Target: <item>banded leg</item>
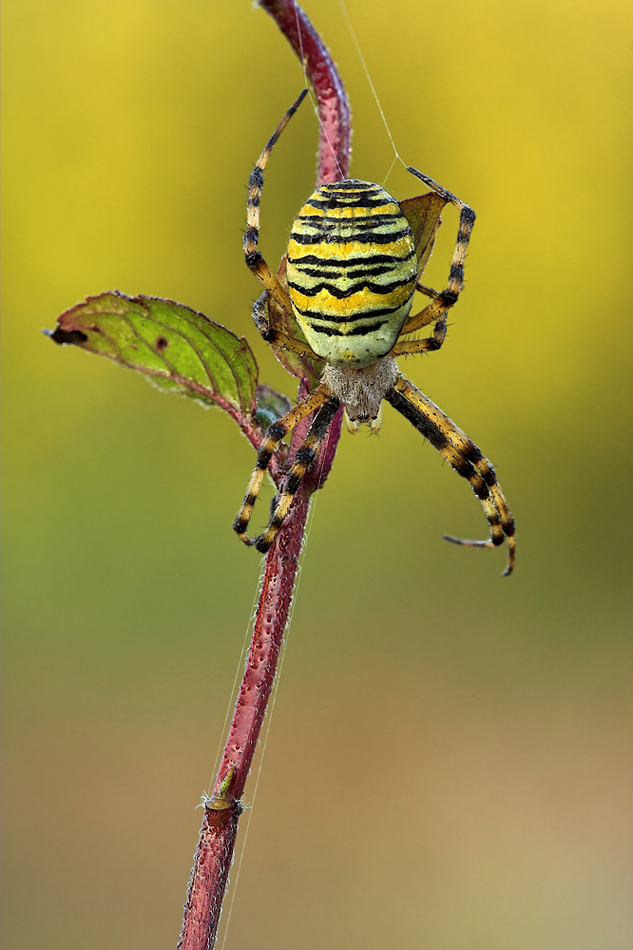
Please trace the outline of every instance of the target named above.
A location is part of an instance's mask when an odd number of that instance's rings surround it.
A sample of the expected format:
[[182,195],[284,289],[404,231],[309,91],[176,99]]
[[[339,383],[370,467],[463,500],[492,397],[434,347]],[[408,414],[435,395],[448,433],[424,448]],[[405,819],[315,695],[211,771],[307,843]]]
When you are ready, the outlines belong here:
[[262,553],[266,553],[273,543],[287,516],[297,491],[307,471],[314,461],[331,423],[340,405],[339,398],[331,397],[319,410],[313,422],[308,435],[296,454],[282,492],[277,501],[269,523],[266,529],[254,542],[256,549]]
[[294,426],[316,409],[323,405],[330,395],[330,391],[323,386],[319,386],[296,406],[269,427],[258,452],[256,465],[250,479],[242,505],[233,525],[234,529],[242,541],[248,545],[254,545],[255,541],[247,537],[246,532],[255,502],[262,485],[264,475],[273,454],[275,447]]
[[243,244],[246,264],[283,309],[292,314],[292,307],[288,295],[268,266],[258,248],[259,232],[259,210],[264,181],[263,171],[272,150],[283,130],[309,91],[305,88],[284,116],[262,152],[249,178],[247,206],[247,229],[244,235]]
[[[436,322],[431,336],[420,340],[411,340],[399,338],[390,354],[395,357],[401,355],[412,355],[427,352],[433,352],[439,350],[445,341],[447,324],[446,319],[446,313],[443,313]],[[415,289],[436,301],[441,300],[442,295],[430,287],[423,285],[418,281]],[[408,332],[404,327],[400,334]]]
[[394,357],[402,355],[410,355],[439,350],[445,341],[447,325],[445,312],[436,322],[432,334],[428,337],[421,339],[414,340],[400,339],[396,342],[389,355]]
[[[463,287],[464,266],[467,249],[476,216],[474,211],[462,201],[430,178],[412,167],[406,169],[429,187],[439,196],[452,203],[460,210],[458,233],[450,270],[447,288],[439,294],[432,292],[426,294],[433,297],[432,301],[419,313],[409,316],[401,332],[407,334],[437,321],[455,304]],[[424,294],[431,288],[420,288]]]
[[462,545],[482,547],[498,546],[507,540],[509,551],[508,564],[503,576],[507,576],[512,572],[515,562],[515,524],[490,462],[484,457],[479,449],[438,407],[407,380],[400,376],[385,398],[415,426],[460,475],[467,479],[481,503],[490,527],[491,539],[486,541],[465,540],[445,535],[446,540]]
[[279,347],[320,362],[325,362],[321,357],[317,356],[309,345],[290,336],[285,330],[272,327],[267,311],[268,292],[267,291],[254,303],[252,314],[255,326],[265,341]]

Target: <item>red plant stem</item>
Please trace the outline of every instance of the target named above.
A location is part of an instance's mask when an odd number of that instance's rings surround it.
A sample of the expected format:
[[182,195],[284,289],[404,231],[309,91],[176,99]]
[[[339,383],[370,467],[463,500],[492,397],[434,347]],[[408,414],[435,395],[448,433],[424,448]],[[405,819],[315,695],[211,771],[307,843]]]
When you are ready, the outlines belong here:
[[[309,505],[309,496],[302,492],[267,559],[249,654],[213,797],[205,809],[198,847],[188,893],[179,948],[183,950],[206,950],[214,945],[242,807],[239,801],[246,780],[272,688],[292,594]],[[228,787],[218,796],[222,783],[228,776]]]
[[[330,426],[330,432],[310,478],[306,478],[298,493],[290,515],[267,556],[248,659],[212,797],[205,804],[204,815],[185,906],[183,925],[178,950],[208,950],[214,946],[242,807],[240,801],[255,750],[275,676],[279,654],[290,608],[311,493],[323,484],[329,472],[340,433],[342,409]],[[261,0],[261,5],[276,21],[299,56],[303,54],[307,74],[316,94],[321,122],[317,185],[347,177],[350,153],[350,112],[344,87],[327,50],[301,9],[291,0]],[[305,437],[309,424],[307,420],[293,432],[289,455],[290,459]]]
[[293,0],[260,0],[260,5],[273,17],[293,48],[299,59],[304,61],[307,75],[316,95],[321,128],[318,163],[317,186],[347,178],[351,151],[351,115],[348,99],[341,79],[328,51],[305,14]]
[[[338,441],[342,416],[341,410],[332,424],[318,476],[313,478],[310,488],[299,492],[290,514],[267,557],[248,658],[213,795],[206,805],[188,893],[179,947],[183,950],[205,950],[214,946],[242,807],[239,801],[250,767],[273,684],[291,602],[312,491],[323,483],[331,466],[334,452],[331,443]],[[307,418],[293,432],[289,453],[291,457],[306,436],[310,422]]]

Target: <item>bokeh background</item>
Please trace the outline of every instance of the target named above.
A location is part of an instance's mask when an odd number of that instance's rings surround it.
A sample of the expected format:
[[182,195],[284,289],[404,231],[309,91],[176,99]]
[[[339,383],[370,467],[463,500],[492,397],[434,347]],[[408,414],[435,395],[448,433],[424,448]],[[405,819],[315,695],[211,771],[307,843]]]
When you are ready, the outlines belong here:
[[[386,407],[381,438],[343,436],[331,478],[316,502],[280,687],[227,938],[230,948],[501,948],[614,950],[631,947],[630,743],[630,330],[631,6],[623,0],[391,0],[346,2],[399,153],[472,204],[479,214],[467,266],[467,282],[442,353],[406,360],[406,373],[475,439],[493,461],[518,522],[519,556],[515,576],[501,580],[505,553],[453,548],[440,535],[485,536],[484,518],[473,494],[401,417]],[[272,20],[246,0],[4,0],[4,385],[5,389],[4,880],[3,945],[11,950],[133,950],[174,946],[201,815],[194,806],[208,784],[257,586],[260,558],[238,543],[230,527],[253,462],[253,453],[228,416],[161,393],[110,362],[50,343],[39,331],[84,295],[112,289],[171,297],[249,337],[265,380],[293,396],[297,389],[250,327],[250,304],[260,291],[243,263],[240,243],[249,170],[271,131],[302,85],[302,70]],[[382,182],[394,156],[339,5],[335,0],[305,0],[348,85],[354,116],[352,175]],[[280,259],[293,217],[314,184],[317,121],[304,107],[271,159],[263,203],[263,250],[272,262]],[[436,287],[445,280],[457,219],[449,212],[428,275]],[[399,198],[418,193],[416,182],[398,165],[386,184]]]

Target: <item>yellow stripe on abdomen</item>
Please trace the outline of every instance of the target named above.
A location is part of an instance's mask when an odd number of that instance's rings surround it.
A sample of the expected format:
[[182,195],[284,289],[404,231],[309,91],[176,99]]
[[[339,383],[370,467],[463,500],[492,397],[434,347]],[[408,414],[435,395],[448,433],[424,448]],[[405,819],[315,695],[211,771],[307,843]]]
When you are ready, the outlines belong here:
[[350,180],[322,186],[308,200],[294,223],[288,247],[287,262],[288,290],[296,316],[313,351],[334,365],[367,366],[391,350],[410,310],[416,281],[417,263],[412,232],[397,202],[376,184]]

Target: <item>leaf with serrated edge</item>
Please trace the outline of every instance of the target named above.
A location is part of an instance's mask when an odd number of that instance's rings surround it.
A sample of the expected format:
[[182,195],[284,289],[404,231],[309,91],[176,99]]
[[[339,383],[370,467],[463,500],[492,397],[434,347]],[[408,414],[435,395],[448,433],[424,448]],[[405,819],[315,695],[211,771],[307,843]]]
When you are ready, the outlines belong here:
[[48,333],[55,342],[73,344],[80,348],[109,358],[144,375],[161,387],[193,397],[207,405],[214,404],[226,409],[240,422],[248,422],[254,414],[258,371],[256,362],[248,343],[200,313],[173,301],[147,296],[129,297],[116,290],[95,296],[71,308],[59,317],[57,329]]

